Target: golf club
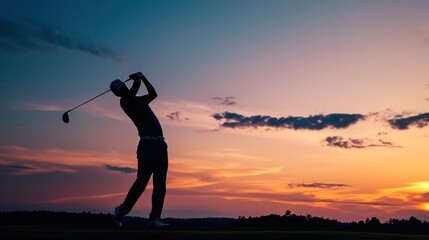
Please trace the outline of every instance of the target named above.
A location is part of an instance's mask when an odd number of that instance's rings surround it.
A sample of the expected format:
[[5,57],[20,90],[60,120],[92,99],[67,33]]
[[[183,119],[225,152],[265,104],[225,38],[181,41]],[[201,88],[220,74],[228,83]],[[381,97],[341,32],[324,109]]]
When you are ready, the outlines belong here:
[[[106,93],[111,91],[110,89],[90,99],[75,107],[65,112],[62,116],[62,118],[63,122],[68,123],[69,123],[69,117],[68,113],[77,108],[97,98],[105,94]],[[131,80],[130,78],[126,80],[125,79],[124,83]]]

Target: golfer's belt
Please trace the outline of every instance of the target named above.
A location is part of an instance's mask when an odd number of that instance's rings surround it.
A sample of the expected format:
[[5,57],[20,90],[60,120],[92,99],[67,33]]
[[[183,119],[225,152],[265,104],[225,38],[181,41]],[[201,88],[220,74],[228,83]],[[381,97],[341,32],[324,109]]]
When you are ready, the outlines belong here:
[[159,141],[163,141],[166,139],[162,136],[141,136],[140,138],[144,140],[148,140]]

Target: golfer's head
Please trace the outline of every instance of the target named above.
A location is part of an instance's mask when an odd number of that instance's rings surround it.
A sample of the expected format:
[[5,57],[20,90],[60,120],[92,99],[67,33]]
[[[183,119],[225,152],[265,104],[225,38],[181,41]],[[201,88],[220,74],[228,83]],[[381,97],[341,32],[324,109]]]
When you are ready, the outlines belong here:
[[125,83],[118,79],[117,79],[113,81],[112,81],[110,85],[110,89],[116,96],[120,97],[125,95],[128,91],[128,89]]

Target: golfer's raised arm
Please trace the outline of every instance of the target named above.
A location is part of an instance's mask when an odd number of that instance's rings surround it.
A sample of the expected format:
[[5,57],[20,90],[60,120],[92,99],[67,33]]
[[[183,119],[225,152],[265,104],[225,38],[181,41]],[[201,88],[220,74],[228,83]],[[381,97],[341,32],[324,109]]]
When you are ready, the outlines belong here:
[[130,89],[130,95],[135,96],[136,96],[141,85],[141,83],[140,79],[136,78],[137,79],[132,78],[133,80],[133,84],[131,88]]
[[141,76],[140,76],[147,89],[148,93],[147,95],[143,96],[148,103],[155,99],[158,96],[154,88],[144,75],[143,75]]

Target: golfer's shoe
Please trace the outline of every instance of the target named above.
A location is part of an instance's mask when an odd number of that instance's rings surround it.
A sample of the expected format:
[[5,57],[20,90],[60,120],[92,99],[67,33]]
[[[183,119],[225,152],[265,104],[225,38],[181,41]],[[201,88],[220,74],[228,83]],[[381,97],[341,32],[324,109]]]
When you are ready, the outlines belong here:
[[120,212],[120,206],[119,206],[115,208],[115,213],[113,219],[113,223],[115,227],[121,228],[122,226],[122,220],[121,222],[122,218],[119,216]]
[[165,229],[170,227],[170,225],[168,224],[162,223],[160,219],[161,218],[156,218],[155,220],[151,221],[149,221],[148,228],[155,229]]

